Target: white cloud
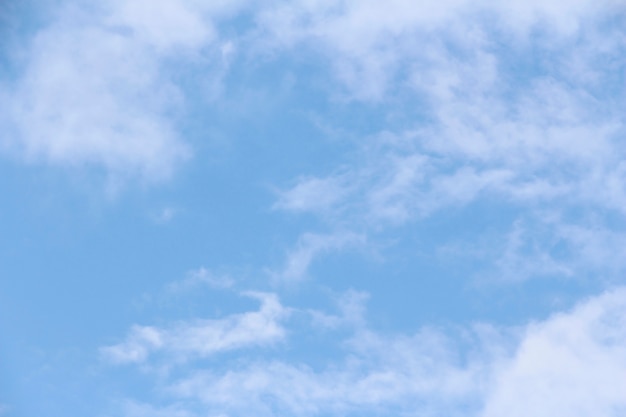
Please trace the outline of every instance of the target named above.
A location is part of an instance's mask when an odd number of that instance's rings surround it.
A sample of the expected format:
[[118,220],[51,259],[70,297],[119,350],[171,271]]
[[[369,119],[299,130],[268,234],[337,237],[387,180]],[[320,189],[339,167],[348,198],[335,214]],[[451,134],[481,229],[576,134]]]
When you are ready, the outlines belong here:
[[278,48],[307,46],[328,56],[335,68],[335,74],[354,98],[366,100],[382,100],[388,91],[397,88],[396,79],[406,66],[426,55],[433,45],[450,37],[470,47],[486,24],[494,31],[499,30],[522,46],[538,30],[543,29],[554,41],[575,36],[588,21],[593,21],[603,16],[611,16],[623,9],[618,1],[599,1],[581,0],[573,2],[564,8],[560,2],[520,1],[503,3],[489,0],[474,2],[464,0],[428,1],[393,0],[382,3],[370,0],[356,2],[303,0],[288,2],[280,2],[260,10],[260,24]]
[[623,282],[626,269],[626,233],[623,226],[596,215],[579,218],[564,215],[557,210],[540,210],[517,217],[504,232],[491,228],[470,241],[466,238],[453,238],[451,243],[446,243],[435,250],[436,255],[442,264],[474,262],[475,267],[471,273],[473,279],[482,285],[500,283],[520,285],[529,280],[544,279],[559,279],[563,284],[570,280],[576,280],[575,285],[582,283],[600,283],[604,285]]
[[[598,211],[607,216],[596,229],[611,229],[609,215],[623,215],[626,199],[624,160],[626,156],[624,116],[616,110],[625,99],[623,84],[613,76],[624,69],[618,58],[624,54],[623,28],[607,28],[603,19],[625,10],[618,2],[580,0],[567,9],[556,2],[515,2],[505,7],[489,0],[476,3],[456,1],[410,3],[399,0],[386,4],[372,2],[348,3],[319,1],[292,3],[263,16],[276,25],[273,32],[280,45],[308,45],[345,67],[378,69],[382,64],[384,75],[371,77],[353,70],[354,80],[346,83],[346,93],[358,99],[382,101],[376,108],[391,119],[398,114],[417,121],[396,126],[389,122],[378,135],[366,135],[338,174],[303,177],[280,195],[275,207],[287,211],[317,213],[327,224],[338,229],[363,231],[374,240],[378,231],[428,218],[450,208],[458,210],[476,202],[496,202],[505,211],[522,211],[518,220],[528,222],[537,211],[578,211],[585,219]],[[591,230],[587,220],[569,219],[552,226],[554,240],[564,241],[570,252],[580,255],[579,259],[558,260],[538,249],[529,251],[519,249],[533,247],[532,233],[493,234],[492,246],[504,240],[510,250],[498,265],[504,270],[526,277],[542,275],[577,276],[581,271],[616,276],[625,266],[611,248],[622,241],[624,232],[586,234],[586,243],[565,230]]]
[[349,232],[338,232],[336,233],[327,235],[308,233],[303,234],[299,239],[294,249],[287,254],[287,258],[284,265],[280,270],[270,271],[271,276],[279,282],[296,282],[305,278],[312,262],[318,257],[328,252],[344,250],[346,248],[365,244],[365,236]]
[[164,345],[162,330],[156,328],[147,326],[133,326],[125,342],[117,345],[108,346],[101,349],[101,352],[110,360],[115,363],[127,363],[144,362],[152,350],[159,349]]
[[505,415],[510,416],[590,417],[594,416],[615,417],[622,415],[626,409],[626,397],[623,390],[626,385],[626,290],[620,289],[583,303],[571,312],[554,316],[547,321],[530,325],[514,357],[498,370],[486,400],[486,405],[483,416],[488,417]]
[[[446,92],[434,91],[427,92],[434,120],[414,129],[397,133],[385,132],[367,142],[362,151],[365,155],[339,175],[305,178],[281,195],[275,208],[296,212],[316,212],[332,220],[339,218],[356,221],[403,223],[435,212],[449,206],[463,206],[474,201],[485,193],[500,196],[517,204],[549,204],[559,201],[567,205],[596,206],[613,210],[623,210],[621,203],[625,198],[623,159],[624,153],[621,116],[612,115],[609,108],[590,97],[588,92],[571,90],[560,82],[540,80],[529,90],[521,89],[501,98],[499,82],[490,81],[487,86],[478,88],[473,75],[464,74],[480,64],[470,63],[454,76],[461,84]],[[430,90],[438,84],[427,77],[419,82]],[[444,71],[453,68],[454,63],[444,63]],[[430,70],[440,76],[440,67],[435,67]]]
[[[372,1],[349,3],[333,1],[301,1],[278,6],[263,15],[278,39],[317,47],[338,61],[354,62],[353,66],[380,66],[389,61],[389,68],[353,82],[356,96],[363,89],[375,88],[381,98],[394,98],[398,88],[406,92],[407,83],[413,85],[416,99],[426,101],[426,114],[406,112],[421,120],[411,135],[415,144],[411,156],[399,148],[398,171],[426,154],[473,166],[474,170],[501,169],[515,174],[506,192],[511,193],[522,185],[527,187],[524,197],[563,190],[563,179],[555,175],[538,190],[530,176],[545,175],[544,170],[554,166],[601,167],[606,163],[613,168],[622,157],[623,116],[615,112],[614,104],[604,103],[595,86],[585,81],[562,63],[575,60],[585,73],[596,71],[595,77],[608,80],[612,72],[604,68],[619,57],[623,48],[619,34],[603,32],[599,16],[611,16],[620,10],[618,2],[581,0],[564,9],[560,3],[534,1],[507,3],[506,7],[494,1],[469,2],[460,0],[437,2],[415,2],[397,0],[383,4]],[[507,36],[519,26],[529,29],[532,24],[571,34],[564,40],[530,36],[521,44]],[[344,190],[352,186],[343,175],[323,178],[305,178],[286,195],[295,197],[320,185],[341,184]],[[552,60],[538,64],[539,68],[514,70],[508,67],[519,60],[521,66],[531,47],[547,54],[554,53]],[[307,203],[312,206],[319,203],[313,199],[293,199],[292,205],[279,201],[278,207],[305,211]],[[389,88],[370,86],[377,83],[389,84]],[[408,70],[395,73],[394,68],[399,66]],[[485,21],[482,13],[488,13],[490,18]],[[589,27],[583,33],[581,26]],[[501,43],[507,50],[499,49]]]
[[[573,105],[593,103],[593,95],[582,89],[573,92],[547,78],[537,82],[525,96],[514,92],[514,106],[507,109],[499,94],[511,86],[503,81],[502,61],[488,33],[501,24],[502,36],[512,43],[514,52],[524,50],[524,44],[506,38],[506,34],[518,29],[525,33],[534,25],[550,26],[553,31],[566,34],[567,39],[560,57],[573,70],[559,72],[579,81],[604,75],[592,57],[612,54],[622,46],[595,30],[596,17],[615,13],[620,2],[578,0],[565,9],[555,2],[513,2],[504,7],[499,2],[454,0],[440,2],[396,0],[382,4],[378,2],[302,1],[253,5],[246,1],[204,3],[193,0],[159,2],[110,0],[101,5],[81,10],[66,7],[58,20],[40,32],[28,48],[22,73],[3,96],[4,147],[31,159],[55,164],[96,165],[118,176],[138,176],[149,181],[167,178],[192,152],[179,135],[175,115],[185,97],[163,70],[164,59],[197,59],[210,48],[223,55],[234,49],[232,41],[220,41],[218,23],[248,12],[255,16],[258,28],[242,28],[242,38],[272,45],[282,52],[299,45],[312,45],[314,50],[331,57],[339,76],[356,97],[383,99],[412,83],[417,96],[435,104],[432,115],[438,122],[428,133],[426,150],[494,161],[504,155],[507,160],[517,159],[518,165],[555,155],[610,155],[614,148],[605,138],[617,127],[611,118],[590,121],[585,107],[577,109]],[[275,207],[303,211],[325,211],[337,205],[353,187],[334,176],[325,178],[306,178],[281,196]],[[525,39],[550,51],[556,41],[550,37]],[[582,34],[583,44],[572,45],[573,32]],[[444,39],[461,54],[451,54],[443,43]],[[244,48],[256,49],[254,41],[242,44]],[[591,23],[592,30],[582,33],[580,27]],[[402,207],[387,208],[404,216]],[[544,184],[543,191],[549,190],[557,184]],[[223,72],[218,68],[215,75],[218,80]],[[586,140],[591,134],[599,140]]]
[[213,2],[206,6],[194,1],[180,0],[155,3],[141,0],[123,1],[112,0],[89,6],[64,5],[43,29],[22,45],[24,60],[16,65],[16,78],[2,80],[3,90],[0,100],[3,110],[0,120],[4,133],[0,141],[0,148],[18,158],[60,166],[95,167],[105,172],[112,187],[129,178],[149,183],[169,178],[180,164],[192,155],[191,148],[178,132],[184,108],[184,93],[172,80],[168,71],[172,59],[192,63],[203,62],[206,84],[217,88],[223,71],[220,67],[225,61],[205,62],[207,54],[224,55],[212,21],[236,11],[238,2]]
[[196,289],[203,286],[207,286],[211,288],[217,288],[221,289],[230,288],[234,285],[235,281],[228,276],[215,274],[203,267],[196,269],[188,272],[187,277],[180,281],[173,282],[167,286],[167,291],[174,293],[185,292]]
[[626,233],[622,230],[597,223],[585,224],[567,224],[559,223],[557,227],[556,236],[572,248],[576,262],[574,268],[592,271],[602,271],[604,276],[612,278],[617,277],[621,279],[626,268]]
[[368,294],[351,290],[338,296],[335,302],[339,310],[339,314],[328,314],[322,311],[316,310],[307,310],[311,317],[313,326],[324,329],[335,329],[346,326],[351,327],[359,327],[365,324],[365,319],[364,315],[366,308],[366,302],[369,298]]
[[354,343],[368,343],[370,351],[363,353],[352,352],[353,357],[342,364],[322,371],[317,371],[305,364],[292,364],[276,361],[255,364],[219,375],[209,371],[199,371],[171,386],[172,392],[182,398],[198,400],[208,408],[222,411],[231,415],[245,415],[253,410],[264,416],[274,416],[282,413],[299,416],[304,415],[343,414],[357,411],[379,413],[384,413],[388,406],[406,413],[414,407],[414,411],[425,410],[436,405],[442,409],[449,409],[452,413],[459,403],[464,404],[481,385],[477,374],[448,365],[445,359],[447,347],[441,345],[437,337],[425,334],[406,339],[380,339],[374,335],[368,335],[369,340],[359,340]]
[[458,259],[469,255],[478,260],[483,260],[486,264],[485,270],[479,272],[478,276],[482,279],[499,282],[519,282],[530,279],[551,277],[612,282],[621,282],[626,268],[626,234],[623,230],[593,219],[570,221],[552,213],[545,213],[516,220],[506,235],[500,238],[490,238],[462,244],[450,254]]
[[190,48],[197,49],[211,42],[215,38],[214,30],[210,22],[204,19],[201,6],[198,2],[181,0],[160,2],[156,6],[154,2],[143,0],[133,0],[127,1],[113,0],[104,5],[111,11],[105,22],[109,24],[132,30],[134,35],[142,42],[164,52],[170,52],[175,48]]
[[[207,369],[197,366],[179,373],[166,384],[165,391],[174,404],[204,416],[207,412],[235,417],[253,414],[261,416],[293,415],[298,416],[333,415],[386,415],[393,414],[411,416],[438,415],[486,417],[508,415],[530,415],[557,417],[620,417],[626,404],[622,388],[626,382],[626,289],[620,288],[584,301],[573,309],[527,325],[522,328],[500,329],[482,324],[448,335],[441,330],[425,328],[413,334],[386,334],[374,332],[358,324],[352,337],[340,342],[345,355],[343,360],[330,360],[327,365],[313,366],[304,362],[266,359],[238,359],[224,370]],[[334,337],[326,341],[336,345]]]
[[8,86],[2,100],[5,110],[3,123],[5,127],[4,144],[13,152],[30,160],[75,166],[92,165],[103,168],[114,177],[138,177],[145,181],[161,180],[170,176],[175,166],[190,155],[189,147],[179,138],[173,121],[165,114],[179,105],[181,94],[159,71],[158,56],[145,48],[145,44],[133,37],[103,25],[98,15],[87,15],[68,8],[67,16],[38,33],[30,45],[23,71],[13,86]]
[[307,177],[298,179],[294,187],[285,191],[280,192],[277,201],[274,205],[275,209],[294,211],[309,211],[319,213],[325,212],[333,208],[344,196],[346,192],[339,178],[334,177],[326,178],[311,178]]
[[516,221],[501,248],[502,252],[496,258],[494,263],[495,271],[500,281],[519,281],[539,277],[560,276],[571,277],[575,271],[568,259],[556,259],[552,256],[553,248],[556,244],[551,235],[539,227],[532,227],[520,221]]
[[257,298],[262,304],[258,311],[232,315],[222,319],[200,320],[180,323],[168,328],[160,328],[149,326],[133,326],[125,341],[119,344],[101,348],[101,353],[109,360],[114,363],[141,363],[146,361],[151,354],[158,352],[163,352],[179,359],[185,359],[209,356],[220,352],[248,347],[264,346],[272,344],[283,339],[286,333],[280,322],[290,313],[280,303],[276,295],[263,293],[246,293],[249,297]]

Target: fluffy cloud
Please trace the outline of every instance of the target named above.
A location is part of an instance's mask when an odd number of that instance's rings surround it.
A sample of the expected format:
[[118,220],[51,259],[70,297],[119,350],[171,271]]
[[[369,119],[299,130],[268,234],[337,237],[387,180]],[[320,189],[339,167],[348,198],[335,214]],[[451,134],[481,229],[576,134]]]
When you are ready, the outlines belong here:
[[[2,79],[3,92],[0,96],[3,112],[0,121],[4,131],[0,143],[4,151],[26,160],[64,166],[97,167],[105,172],[112,184],[130,178],[151,182],[167,179],[181,163],[192,155],[191,147],[180,135],[181,117],[184,111],[185,93],[173,80],[168,68],[174,60],[194,64],[210,55],[220,57],[222,49],[212,20],[228,15],[237,5],[218,2],[209,6],[202,6],[196,2],[183,0],[155,3],[138,0],[128,1],[110,0],[94,6],[62,6],[50,20],[50,24],[19,45],[23,59],[15,64],[15,77]],[[220,77],[220,59],[205,66],[207,79]]]
[[5,128],[4,143],[11,151],[34,161],[43,160],[54,164],[85,165],[99,166],[118,176],[137,176],[146,180],[158,180],[168,177],[177,163],[189,156],[190,150],[177,135],[175,127],[166,115],[180,100],[179,90],[159,73],[158,57],[146,48],[144,43],[120,29],[105,25],[98,14],[92,15],[68,8],[65,17],[38,33],[30,44],[23,71],[1,100],[6,111],[3,121]]
[[580,305],[570,313],[556,315],[547,321],[530,325],[513,358],[498,369],[487,399],[483,416],[488,417],[505,415],[514,416],[530,415],[559,417],[564,416],[620,416],[626,409],[626,400],[623,389],[626,383],[626,291],[622,288],[591,300]]

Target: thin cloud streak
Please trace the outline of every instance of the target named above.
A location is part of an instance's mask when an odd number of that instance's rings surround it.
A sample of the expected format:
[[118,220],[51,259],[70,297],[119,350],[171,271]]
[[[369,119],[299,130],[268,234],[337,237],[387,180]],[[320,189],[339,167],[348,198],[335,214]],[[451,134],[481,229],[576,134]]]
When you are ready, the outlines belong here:
[[349,232],[337,232],[332,234],[320,234],[306,233],[299,237],[298,241],[294,248],[287,253],[285,262],[282,268],[277,270],[269,270],[270,277],[277,283],[292,283],[304,280],[312,263],[319,257],[330,252],[342,251],[351,248],[365,245],[366,240],[365,236]]
[[101,348],[101,353],[104,358],[116,364],[143,363],[153,354],[161,352],[179,359],[188,360],[195,357],[206,357],[221,352],[249,347],[272,345],[285,337],[285,331],[281,323],[289,314],[289,310],[284,308],[274,294],[258,293],[250,292],[245,295],[258,299],[262,304],[258,311],[232,315],[222,319],[202,320],[181,323],[168,328],[159,328],[151,326],[133,326],[124,342]]

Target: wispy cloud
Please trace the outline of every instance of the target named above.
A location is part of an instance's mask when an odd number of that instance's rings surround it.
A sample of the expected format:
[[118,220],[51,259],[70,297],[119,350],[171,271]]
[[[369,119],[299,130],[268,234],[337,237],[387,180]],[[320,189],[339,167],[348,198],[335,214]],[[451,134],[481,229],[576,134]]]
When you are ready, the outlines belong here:
[[[603,104],[582,86],[573,89],[547,75],[531,80],[530,88],[524,85],[513,91],[505,91],[501,83],[506,75],[495,70],[494,80],[476,82],[474,68],[485,66],[480,60],[493,60],[499,57],[473,52],[468,62],[456,62],[459,58],[446,52],[446,62],[429,69],[437,77],[448,77],[455,80],[453,85],[443,87],[420,72],[420,88],[433,105],[429,111],[435,119],[417,124],[415,129],[396,132],[387,131],[367,142],[362,151],[361,164],[352,164],[341,176],[306,177],[280,196],[276,207],[286,210],[316,212],[343,209],[350,203],[354,210],[347,215],[353,218],[356,211],[378,218],[403,222],[450,205],[466,205],[486,192],[523,204],[549,203],[562,200],[567,204],[584,204],[622,211],[618,203],[624,199],[624,190],[619,179],[623,173],[623,121],[610,104]],[[310,197],[328,191],[326,200]],[[453,71],[454,75],[445,75],[445,71]]]
[[[170,381],[167,391],[176,401],[183,400],[200,415],[207,410],[232,416],[242,416],[254,412],[261,416],[346,414],[377,415],[391,411],[405,415],[449,415],[468,416],[525,415],[529,409],[534,415],[564,417],[574,414],[586,417],[601,415],[618,416],[626,403],[621,391],[626,373],[626,322],[626,292],[622,287],[582,302],[572,310],[514,329],[498,328],[482,324],[464,330],[456,336],[440,330],[425,328],[414,334],[382,334],[357,325],[354,335],[342,342],[346,360],[339,362],[332,361],[326,368],[313,367],[305,363],[280,360],[250,360],[222,372],[195,367],[183,376]],[[468,349],[460,350],[461,341]]]
[[[505,7],[490,1],[475,3],[456,1],[445,2],[431,10],[432,4],[415,5],[399,0],[385,6],[368,1],[353,5],[325,2],[285,5],[264,16],[275,25],[277,42],[287,48],[291,43],[309,45],[342,65],[364,70],[345,86],[354,99],[381,101],[380,110],[391,119],[399,114],[416,122],[387,123],[382,131],[363,137],[338,173],[303,177],[280,195],[274,207],[285,211],[317,213],[329,226],[365,232],[373,242],[378,231],[422,221],[449,209],[462,210],[475,203],[499,204],[500,209],[518,213],[517,225],[530,221],[537,211],[560,211],[559,224],[552,226],[574,251],[583,257],[574,264],[563,264],[547,254],[530,258],[512,247],[532,247],[531,234],[501,230],[499,239],[508,234],[510,251],[504,263],[530,276],[534,274],[573,275],[580,268],[606,272],[597,259],[604,258],[612,270],[623,270],[622,262],[610,257],[612,243],[622,240],[623,230],[611,224],[610,216],[623,216],[626,191],[624,179],[624,116],[616,110],[625,99],[623,84],[612,75],[624,69],[618,58],[626,51],[623,32],[608,23],[609,16],[623,16],[624,9],[614,2],[579,1],[567,11],[550,2],[525,2]],[[586,219],[598,212],[605,218],[597,229],[615,229],[615,235],[604,233],[587,235],[595,249],[588,248],[571,233],[589,228]],[[534,56],[549,55],[550,59],[528,61],[531,50]],[[381,64],[385,76],[367,76],[370,69],[377,75]],[[564,214],[570,211],[585,213],[577,219]],[[373,95],[367,91],[378,82]]]
[[318,310],[307,310],[311,317],[313,326],[323,329],[335,329],[346,326],[356,328],[366,324],[365,320],[366,302],[370,297],[367,293],[351,290],[336,297],[335,302],[339,310],[339,314],[331,314]]
[[106,359],[114,363],[141,363],[146,361],[152,353],[162,352],[179,359],[186,359],[209,356],[220,352],[248,347],[263,346],[270,345],[284,338],[285,332],[281,322],[289,313],[280,303],[276,295],[263,293],[246,293],[249,297],[257,298],[262,304],[258,311],[232,315],[222,319],[202,320],[198,319],[192,322],[185,322],[166,328],[161,328],[150,326],[133,326],[125,341],[119,344],[108,346],[101,348],[101,352]]
[[297,282],[306,278],[309,267],[316,258],[326,253],[336,251],[340,251],[350,247],[364,245],[366,238],[362,235],[350,232],[337,232],[337,233],[325,235],[321,234],[306,233],[300,236],[296,245],[287,255],[285,263],[281,269],[269,271],[272,278],[278,282]]
[[487,232],[471,243],[458,238],[455,242],[437,249],[438,254],[444,262],[472,259],[482,265],[474,273],[479,282],[519,284],[527,280],[553,278],[591,282],[613,283],[622,282],[626,266],[624,250],[626,243],[626,234],[622,226],[612,225],[601,218],[569,219],[555,212],[538,212],[516,219],[504,233]]
[[613,15],[621,11],[619,2],[611,1],[594,2],[587,0],[580,0],[573,3],[566,9],[556,2],[527,1],[504,5],[495,1],[470,2],[465,0],[448,0],[441,2],[425,2],[417,3],[405,0],[394,0],[383,4],[369,0],[356,3],[337,1],[297,1],[286,3],[279,2],[260,11],[261,26],[278,47],[286,48],[304,45],[326,55],[334,65],[335,74],[353,97],[364,100],[382,100],[389,91],[397,88],[396,82],[406,66],[414,64],[416,57],[427,55],[438,39],[454,39],[469,46],[481,37],[485,22],[495,31],[501,31],[520,44],[525,43],[535,30],[544,30],[549,37],[556,40],[573,36],[580,32],[587,21]]
[[279,192],[278,199],[274,205],[275,209],[285,210],[299,212],[308,212],[323,213],[332,210],[336,204],[345,198],[346,191],[340,178],[336,177],[320,178],[311,177],[313,178],[302,178],[298,179],[294,187]]
[[236,281],[228,276],[216,274],[203,267],[197,269],[189,271],[186,278],[182,280],[173,282],[166,287],[166,291],[173,293],[177,293],[191,291],[203,286],[222,289],[231,288]]

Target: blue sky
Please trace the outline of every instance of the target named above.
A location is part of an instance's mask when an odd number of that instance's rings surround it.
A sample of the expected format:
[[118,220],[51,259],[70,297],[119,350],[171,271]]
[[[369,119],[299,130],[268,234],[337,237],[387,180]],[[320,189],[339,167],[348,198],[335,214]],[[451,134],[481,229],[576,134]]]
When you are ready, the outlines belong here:
[[612,417],[626,414],[626,133],[624,113],[626,106],[626,7],[614,0],[535,1],[375,1],[301,0],[285,1],[107,0],[97,3],[58,0],[41,3],[4,1],[0,6],[0,417],[142,417],[341,416]]

